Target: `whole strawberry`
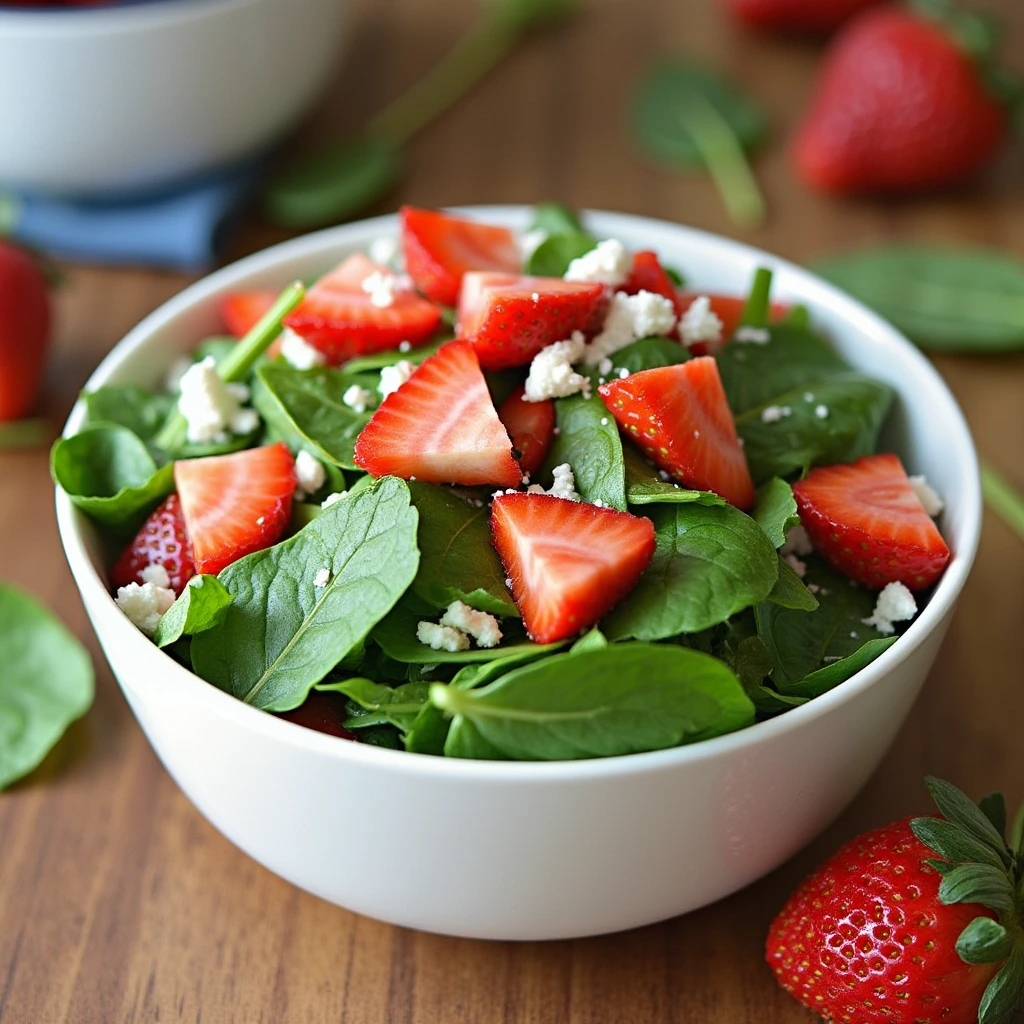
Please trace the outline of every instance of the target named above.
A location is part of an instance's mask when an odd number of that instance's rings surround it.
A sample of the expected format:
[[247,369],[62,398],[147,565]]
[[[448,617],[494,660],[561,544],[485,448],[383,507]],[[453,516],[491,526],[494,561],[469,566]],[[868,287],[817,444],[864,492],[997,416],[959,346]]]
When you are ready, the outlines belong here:
[[728,0],[728,5],[735,17],[742,22],[755,28],[808,35],[823,35],[832,31],[852,16],[867,7],[879,3],[881,0]]
[[810,185],[835,193],[896,193],[960,183],[989,162],[1007,135],[1009,119],[1005,104],[997,96],[980,64],[957,39],[982,35],[982,22],[973,16],[948,14],[942,22],[911,10],[883,8],[866,12],[843,29],[826,56],[810,107],[794,139],[793,157],[798,174]]
[[999,794],[985,798],[980,809],[951,784],[929,778],[925,783],[945,818],[908,818],[866,834],[846,845],[799,886],[771,926],[765,956],[783,988],[827,1020],[855,1024],[997,1024],[1009,1017],[1024,987],[1024,934],[1021,930],[1024,868],[1024,851],[1008,847],[1004,838],[1005,805]]
[[41,386],[49,343],[51,311],[46,277],[35,260],[24,251],[0,239],[0,422],[21,418],[31,411]]

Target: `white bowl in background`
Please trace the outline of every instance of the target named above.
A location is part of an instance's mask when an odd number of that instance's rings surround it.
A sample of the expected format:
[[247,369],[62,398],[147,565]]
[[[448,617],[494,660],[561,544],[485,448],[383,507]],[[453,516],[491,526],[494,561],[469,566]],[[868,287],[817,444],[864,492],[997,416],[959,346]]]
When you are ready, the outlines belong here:
[[[915,473],[925,473],[947,502],[940,525],[954,555],[931,600],[895,645],[840,687],[786,714],[733,734],[676,749],[589,761],[530,763],[447,759],[377,748],[313,732],[247,706],[188,672],[150,643],[115,606],[107,590],[97,531],[59,490],[56,497],[60,533],[76,583],[114,674],[159,757],[193,803],[225,836],[269,869],[315,894],[355,911],[401,925],[454,935],[500,939],[556,939],[628,929],[687,912],[742,888],[783,863],[833,820],[869,777],[894,738],[932,665],[974,557],[980,531],[981,501],[975,450],[962,414],[936,370],[895,329],[855,301],[801,268],[745,245],[669,223],[622,215],[592,212],[586,222],[599,237],[617,237],[630,247],[654,249],[698,288],[743,293],[758,265],[774,269],[777,298],[807,303],[817,324],[852,365],[892,384],[899,393],[883,439]],[[86,386],[131,382],[155,385],[178,355],[218,328],[217,298],[234,289],[275,287],[322,273],[347,253],[398,229],[395,217],[383,217],[298,238],[242,260],[194,284],[144,320],[105,359]],[[523,208],[481,207],[468,211],[483,220],[522,228],[528,214]],[[79,406],[66,425],[70,434],[83,422]]]
[[0,9],[0,183],[2,187],[73,196],[105,195],[150,190],[241,159],[279,140],[328,82],[336,67],[347,29],[348,0],[161,0],[145,4],[54,9]]

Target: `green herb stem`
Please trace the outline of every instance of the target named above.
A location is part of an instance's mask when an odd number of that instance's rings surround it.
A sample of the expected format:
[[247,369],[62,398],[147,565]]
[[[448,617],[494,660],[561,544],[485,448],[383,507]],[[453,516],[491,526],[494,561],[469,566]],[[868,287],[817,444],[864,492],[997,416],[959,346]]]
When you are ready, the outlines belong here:
[[772,271],[762,267],[756,271],[748,298],[741,315],[738,325],[759,328],[766,328],[769,321],[771,288],[773,277]]
[[1024,540],[1024,496],[990,464],[983,461],[980,468],[983,496],[988,507],[994,512]]

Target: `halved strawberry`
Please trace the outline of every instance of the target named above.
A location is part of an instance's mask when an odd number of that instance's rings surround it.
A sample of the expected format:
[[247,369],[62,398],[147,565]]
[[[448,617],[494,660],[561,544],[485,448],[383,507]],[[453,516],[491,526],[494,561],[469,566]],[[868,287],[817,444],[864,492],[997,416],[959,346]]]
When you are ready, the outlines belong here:
[[655,548],[654,524],[647,518],[550,495],[516,492],[497,496],[492,503],[491,524],[493,541],[509,579],[511,590],[529,635],[538,643],[550,643],[570,637],[593,625],[630,592],[651,561]]
[[219,306],[222,319],[228,332],[236,338],[242,338],[271,308],[278,296],[277,292],[260,290],[228,293],[221,298]]
[[619,290],[631,294],[636,294],[642,290],[660,295],[671,300],[675,306],[677,316],[682,315],[688,304],[660,263],[656,254],[652,251],[639,251],[634,254],[632,270],[629,277]]
[[176,461],[174,475],[188,536],[191,540],[196,572],[213,574],[245,555],[271,546],[281,537],[290,520],[293,495],[296,483],[293,458],[283,443],[279,443],[223,455]]
[[400,388],[386,397],[356,440],[354,462],[374,476],[393,475],[436,483],[514,487],[521,482],[521,469],[512,456],[512,443],[495,410],[472,345],[464,341],[452,341],[422,363]]
[[655,463],[687,487],[714,491],[739,508],[748,508],[755,499],[754,488],[714,358],[704,355],[681,364],[642,371],[600,386],[598,390],[606,405],[621,427]]
[[167,572],[170,581],[169,586],[179,596],[188,581],[196,572],[190,543],[178,494],[172,494],[152,512],[135,537],[118,558],[110,572],[110,582],[116,589],[134,582],[142,585],[145,581],[143,570],[154,565],[161,565]]
[[941,576],[950,558],[950,550],[912,488],[900,459],[893,453],[863,457],[852,463],[816,468],[793,486],[801,521],[817,551],[832,565],[864,586],[876,589],[898,580],[911,590],[925,589]]
[[499,271],[519,273],[522,262],[515,235],[510,229],[469,221],[436,211],[405,206],[400,212],[402,232],[402,245],[407,271],[420,291],[434,301],[449,306],[456,305],[463,276],[467,271]]
[[344,698],[338,694],[312,690],[302,705],[290,711],[284,712],[275,712],[276,717],[310,729],[351,741],[357,741],[357,735],[342,725],[346,718]]
[[541,349],[554,342],[566,339],[576,330],[587,331],[594,326],[606,299],[606,288],[598,283],[570,282],[560,279],[485,272],[465,273],[459,301],[457,334],[473,342],[481,366],[487,369],[499,369],[529,363]]
[[531,474],[539,469],[545,458],[552,442],[556,419],[554,403],[550,399],[536,402],[524,401],[525,387],[519,386],[498,410],[498,416],[511,437],[514,448],[519,452],[519,463],[523,472]]
[[[739,327],[740,320],[747,301],[745,297],[729,295],[679,291],[677,295],[681,316],[697,297],[703,294],[709,298],[711,310],[722,322],[722,342],[728,341]],[[791,308],[788,304],[772,303],[770,309],[770,322],[777,322],[785,318]],[[712,349],[707,343],[698,343],[688,348],[692,355],[707,355]]]
[[364,290],[363,283],[375,272],[391,276],[391,271],[375,264],[364,255],[357,253],[349,256],[336,268],[321,278],[310,288],[301,304],[285,318],[284,323],[325,356],[329,364],[337,365],[354,356],[396,348],[405,340],[415,345],[425,342],[435,333],[441,322],[441,309],[407,289],[396,289],[388,305],[375,305],[371,294]]

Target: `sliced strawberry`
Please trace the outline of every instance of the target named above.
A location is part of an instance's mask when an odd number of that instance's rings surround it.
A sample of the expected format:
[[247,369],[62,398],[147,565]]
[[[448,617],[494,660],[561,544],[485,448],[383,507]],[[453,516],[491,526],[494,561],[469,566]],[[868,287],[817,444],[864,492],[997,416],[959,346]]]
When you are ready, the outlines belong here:
[[363,254],[349,255],[340,265],[317,281],[309,290],[303,302],[283,322],[325,356],[329,364],[337,365],[354,356],[396,348],[405,340],[415,346],[427,341],[441,324],[441,309],[407,289],[396,289],[389,305],[375,305],[371,294],[364,290],[362,283],[376,271],[389,276],[391,271],[375,264]]
[[524,473],[532,474],[542,465],[553,439],[556,418],[554,403],[550,399],[536,402],[524,401],[525,388],[521,386],[498,408],[498,416],[511,437],[514,448],[519,452],[519,464]]
[[498,495],[492,503],[491,526],[494,544],[510,581],[511,590],[529,635],[538,643],[550,643],[570,637],[593,625],[629,593],[651,561],[655,548],[655,534],[652,522],[646,518],[550,495],[518,492]]
[[386,397],[355,442],[355,462],[374,476],[393,475],[436,483],[514,487],[521,482],[521,469],[512,457],[512,443],[496,412],[473,347],[466,341],[453,341],[441,347],[436,354],[426,359],[400,388]]
[[705,355],[681,364],[642,371],[600,386],[598,390],[606,405],[621,427],[655,463],[687,487],[714,491],[739,508],[748,508],[754,502],[754,488],[714,358]]
[[569,338],[573,331],[593,329],[606,301],[606,288],[598,283],[570,282],[559,279],[495,273],[473,272],[465,274],[459,302],[457,334],[473,342],[482,368],[499,369],[529,363],[541,349],[552,343]]
[[221,298],[219,308],[224,325],[230,334],[237,338],[242,338],[270,309],[276,300],[278,293],[273,291],[261,291],[230,292]]
[[898,580],[911,590],[922,590],[936,581],[942,574],[950,558],[950,550],[915,493],[899,458],[891,453],[860,458],[852,463],[816,468],[793,486],[801,521],[817,551],[835,567],[866,587],[876,589]]
[[[728,295],[680,291],[677,295],[681,316],[697,297],[703,294],[709,298],[711,310],[722,322],[722,342],[729,340],[738,328],[743,311],[747,301],[745,297]],[[785,318],[791,308],[788,304],[772,303],[770,309],[770,322],[777,322]],[[688,348],[692,355],[705,355],[710,353],[712,347],[705,343],[698,343]]]
[[172,494],[151,513],[136,536],[120,555],[110,572],[111,583],[116,589],[134,582],[141,585],[146,581],[142,571],[151,566],[162,565],[168,574],[170,587],[178,596],[196,571],[191,547],[178,494]]
[[402,245],[407,271],[420,291],[434,301],[449,306],[456,305],[463,276],[467,271],[501,271],[518,274],[523,264],[514,232],[506,228],[482,224],[435,211],[406,206],[401,209]]
[[344,699],[338,694],[314,690],[309,693],[303,704],[291,711],[274,713],[279,718],[310,729],[352,741],[357,741],[357,735],[342,725],[346,718]]
[[213,574],[245,555],[271,546],[281,537],[290,520],[293,495],[296,483],[293,457],[281,442],[230,454],[177,461],[174,465],[174,475],[197,572]]
[[636,294],[642,290],[660,295],[671,300],[675,306],[677,316],[682,315],[688,304],[660,263],[656,254],[652,251],[635,252],[633,259],[633,267],[629,277],[619,290],[631,294]]

